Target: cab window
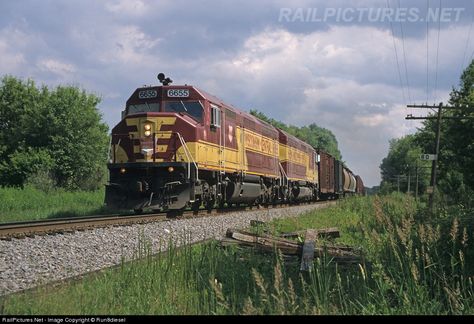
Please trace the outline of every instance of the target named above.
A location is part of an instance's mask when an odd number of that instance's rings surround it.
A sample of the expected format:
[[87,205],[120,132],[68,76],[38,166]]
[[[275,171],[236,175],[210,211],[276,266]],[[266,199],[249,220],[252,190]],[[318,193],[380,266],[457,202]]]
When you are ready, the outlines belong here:
[[211,104],[211,127],[221,127],[221,120],[220,111],[219,107],[216,106]]
[[200,102],[196,101],[170,101],[165,103],[165,107],[164,112],[174,112],[183,113],[188,115],[202,124],[203,114],[203,108]]
[[146,103],[142,103],[133,105],[129,105],[127,108],[127,115],[145,112],[159,112],[160,110],[160,104],[158,103],[150,103],[144,102]]

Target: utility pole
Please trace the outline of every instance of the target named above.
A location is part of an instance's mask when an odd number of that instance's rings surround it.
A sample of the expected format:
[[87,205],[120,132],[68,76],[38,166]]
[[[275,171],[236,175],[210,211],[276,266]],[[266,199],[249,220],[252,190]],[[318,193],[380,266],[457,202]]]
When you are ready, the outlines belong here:
[[409,196],[410,194],[410,185],[411,179],[410,174],[410,170],[408,170],[408,177],[407,192]]
[[418,199],[418,160],[416,160],[416,167],[415,171],[416,175],[416,182],[415,197],[415,201],[419,200]]
[[435,144],[435,157],[432,162],[431,179],[430,185],[432,188],[432,192],[430,193],[429,202],[430,209],[433,210],[434,202],[434,197],[436,189],[437,160],[439,159],[439,146],[440,142],[441,120],[444,119],[454,119],[458,120],[465,119],[474,119],[474,117],[469,116],[465,117],[459,116],[448,116],[442,117],[442,110],[445,109],[462,109],[460,110],[474,109],[470,107],[464,106],[443,106],[442,102],[437,105],[407,105],[407,108],[419,108],[438,109],[437,116],[415,117],[410,114],[407,115],[405,119],[410,120],[415,120],[437,119],[436,133]]
[[400,175],[397,175],[397,193],[401,192],[400,191]]

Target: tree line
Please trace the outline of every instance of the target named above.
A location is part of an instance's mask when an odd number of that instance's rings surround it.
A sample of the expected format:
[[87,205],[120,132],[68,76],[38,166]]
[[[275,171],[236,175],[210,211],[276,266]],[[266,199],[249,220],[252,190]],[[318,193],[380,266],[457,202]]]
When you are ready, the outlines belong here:
[[0,186],[14,186],[21,187],[30,182],[43,186],[60,187],[70,190],[81,189],[90,190],[98,188],[104,183],[108,149],[108,127],[103,121],[97,107],[101,98],[94,94],[87,93],[75,86],[59,86],[53,89],[44,86],[38,87],[33,80],[23,80],[10,76],[4,76],[0,82]]
[[[472,203],[474,190],[474,119],[442,119],[441,124],[441,137],[438,164],[437,182],[439,191],[453,203]],[[410,171],[412,176],[417,164],[421,175],[421,189],[424,190],[429,184],[431,163],[420,161],[419,156],[423,153],[434,154],[437,119],[429,119],[424,121],[421,128],[414,134],[391,140],[388,155],[383,160],[380,166],[382,178],[381,187],[382,192],[397,190],[397,175],[407,175]],[[443,116],[474,117],[474,61],[461,74],[459,89],[453,88],[450,94],[449,105],[466,108],[451,110],[443,110]],[[405,191],[407,187],[403,186],[401,190]]]
[[336,137],[330,130],[320,127],[314,123],[307,126],[299,127],[292,125],[288,125],[267,116],[260,111],[251,109],[250,114],[276,127],[281,129],[290,134],[304,141],[309,144],[314,148],[320,148],[340,160],[342,159],[342,157],[338,147],[338,143]]

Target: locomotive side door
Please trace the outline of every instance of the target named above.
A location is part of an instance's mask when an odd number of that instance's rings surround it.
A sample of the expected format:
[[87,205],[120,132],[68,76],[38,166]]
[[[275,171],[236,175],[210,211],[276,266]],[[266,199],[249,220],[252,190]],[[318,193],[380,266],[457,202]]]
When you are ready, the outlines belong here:
[[219,173],[222,173],[223,169],[225,166],[225,156],[224,158],[225,150],[225,125],[222,121],[222,109],[216,105],[211,103],[211,114],[210,127],[211,131],[215,132],[217,136],[217,140],[215,144],[219,145],[218,146],[218,159]]
[[217,160],[218,164],[217,181],[216,191],[217,195],[216,198],[218,205],[222,208],[225,202],[225,187],[223,183],[224,174],[225,168],[225,120],[222,122],[223,112],[222,108],[216,105],[211,103],[211,113],[210,128],[211,132],[215,132],[216,137],[213,137],[217,140],[213,143],[217,145]]

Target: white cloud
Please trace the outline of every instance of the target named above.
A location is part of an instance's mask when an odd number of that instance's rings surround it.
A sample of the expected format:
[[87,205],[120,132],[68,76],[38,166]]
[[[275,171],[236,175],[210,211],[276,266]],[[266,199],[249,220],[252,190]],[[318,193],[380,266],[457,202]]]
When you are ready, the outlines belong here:
[[66,76],[77,71],[74,65],[67,63],[61,62],[61,61],[49,58],[50,59],[44,59],[40,60],[37,64],[38,68],[42,71],[49,72],[62,76]]
[[0,74],[17,73],[23,70],[27,61],[24,54],[25,49],[31,41],[31,37],[20,30],[20,29],[8,26],[0,31]]
[[367,116],[355,116],[354,119],[357,125],[372,127],[377,126],[386,121],[387,121],[388,117],[380,114],[373,114],[375,115]]
[[106,3],[105,8],[109,11],[113,13],[124,15],[133,15],[138,16],[142,15],[147,12],[148,8],[146,4],[142,1],[138,0],[117,0]]
[[156,56],[152,54],[155,47],[161,40],[158,38],[153,38],[145,33],[137,26],[131,25],[115,27],[111,32],[110,30],[107,38],[99,51],[103,49],[103,53],[98,53],[101,61],[108,64],[113,63],[123,63],[145,65],[150,63]]
[[23,64],[25,64],[25,59],[22,53],[17,52],[4,40],[0,39],[0,74],[14,73],[18,71]]

